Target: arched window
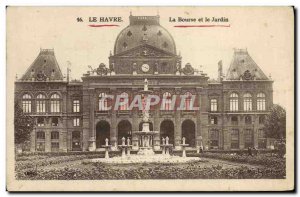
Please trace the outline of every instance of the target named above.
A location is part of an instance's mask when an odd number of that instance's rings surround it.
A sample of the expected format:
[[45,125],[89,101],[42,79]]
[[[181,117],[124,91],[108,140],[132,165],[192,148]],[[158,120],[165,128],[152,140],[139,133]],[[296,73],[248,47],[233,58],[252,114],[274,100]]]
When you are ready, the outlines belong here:
[[22,98],[22,107],[23,113],[31,113],[31,96],[28,94],[24,94]]
[[163,108],[161,109],[166,110],[171,110],[171,104],[172,102],[171,97],[171,93],[167,92],[166,91],[163,95],[163,106],[162,106]]
[[36,112],[39,113],[45,113],[46,111],[46,99],[45,95],[41,94],[40,93],[37,97],[36,104]]
[[264,93],[260,93],[258,94],[257,95],[257,110],[260,111],[265,111],[266,109],[266,102],[265,95]]
[[121,103],[120,108],[120,110],[128,110],[128,106],[129,98],[128,93],[124,92],[121,94],[120,101],[120,105]]
[[50,110],[52,113],[56,113],[60,112],[60,97],[59,95],[55,93],[55,94],[52,95],[50,99]]
[[244,99],[244,111],[252,111],[252,98],[251,94],[247,93],[243,95]]
[[217,111],[217,99],[211,99],[210,101],[211,111]]
[[234,93],[230,94],[230,111],[238,111],[238,94]]
[[187,92],[186,91],[185,95],[184,99],[185,97],[184,109],[187,110],[192,110],[191,102],[192,96],[193,95],[189,92]]
[[99,111],[107,111],[108,109],[108,101],[107,94],[105,93],[100,93],[99,96]]

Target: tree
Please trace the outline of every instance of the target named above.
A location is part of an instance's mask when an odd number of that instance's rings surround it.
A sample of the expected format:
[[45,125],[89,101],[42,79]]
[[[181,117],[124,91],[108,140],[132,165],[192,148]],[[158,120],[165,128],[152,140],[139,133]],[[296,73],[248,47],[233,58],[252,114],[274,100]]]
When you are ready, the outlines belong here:
[[266,116],[265,122],[264,125],[264,129],[266,132],[267,137],[278,139],[285,139],[286,137],[286,112],[284,108],[279,105],[274,104],[271,109],[271,110],[270,114]]
[[22,147],[24,143],[30,139],[30,134],[33,129],[34,125],[34,119],[30,116],[23,113],[23,110],[22,110],[17,102],[15,102],[14,114],[14,118],[15,140],[15,145]]

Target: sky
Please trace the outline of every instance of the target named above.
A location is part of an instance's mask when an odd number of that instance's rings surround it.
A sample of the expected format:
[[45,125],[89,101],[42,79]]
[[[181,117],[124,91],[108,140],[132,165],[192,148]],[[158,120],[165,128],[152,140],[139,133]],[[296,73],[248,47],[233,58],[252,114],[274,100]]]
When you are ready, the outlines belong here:
[[[160,15],[160,24],[168,30],[175,40],[177,52],[182,55],[182,66],[189,62],[195,68],[202,70],[211,78],[217,78],[218,61],[223,60],[223,72],[226,73],[233,55],[234,48],[247,49],[250,55],[267,76],[271,75],[274,82],[273,87],[274,91],[273,98],[274,103],[287,107],[291,104],[289,95],[293,94],[294,64],[293,14],[291,9],[275,7],[262,8],[254,7],[226,7],[221,8],[211,7],[202,8],[184,7],[149,7],[145,8],[131,7],[25,7],[8,7],[7,12],[7,68],[8,84],[14,80],[16,74],[21,77],[37,56],[41,49],[54,49],[57,60],[63,73],[66,74],[68,63],[70,61],[71,79],[78,79],[89,70],[88,64],[95,68],[101,63],[105,63],[108,67],[108,56],[113,49],[115,40],[120,31],[129,24],[129,14],[136,15]],[[123,23],[114,23],[120,27],[105,27],[97,28],[89,27],[88,17],[112,17],[110,16],[122,17]],[[177,18],[226,17],[229,21],[225,23],[196,23],[170,22],[168,17]],[[176,28],[175,25],[202,25],[204,24],[221,24],[230,25],[230,27],[186,28]],[[78,17],[82,18],[84,22],[76,22]]]

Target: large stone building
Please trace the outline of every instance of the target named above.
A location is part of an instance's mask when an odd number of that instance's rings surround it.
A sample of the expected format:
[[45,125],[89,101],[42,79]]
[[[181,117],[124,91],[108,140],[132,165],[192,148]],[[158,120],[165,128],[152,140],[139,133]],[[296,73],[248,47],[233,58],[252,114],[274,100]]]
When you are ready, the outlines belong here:
[[[137,108],[130,109],[130,103],[143,87],[145,78],[149,83],[149,89],[162,98],[161,105],[151,106],[150,115],[151,124],[150,129],[158,132],[153,141],[154,148],[158,151],[162,137],[168,136],[175,149],[180,149],[181,140],[184,136],[191,149],[202,147],[206,149],[243,149],[249,147],[268,148],[268,140],[265,136],[263,129],[264,118],[273,104],[272,80],[266,76],[250,56],[246,50],[235,50],[229,69],[224,78],[222,74],[222,62],[219,62],[219,74],[218,80],[210,80],[207,75],[195,70],[190,64],[181,65],[181,56],[177,54],[175,42],[173,38],[167,30],[159,24],[159,16],[130,16],[130,24],[122,30],[116,39],[113,53],[109,58],[109,67],[101,63],[97,69],[89,71],[82,76],[82,81],[74,81],[64,80],[53,50],[42,49],[36,58],[23,76],[15,82],[15,98],[19,103],[24,112],[34,117],[36,122],[35,128],[31,135],[30,151],[91,151],[100,150],[107,137],[114,149],[120,143],[122,137],[128,137],[132,140],[133,150],[137,147],[139,142],[135,134],[141,129],[142,111]],[[183,110],[173,110],[171,100],[173,95],[184,95]],[[122,105],[114,109],[114,103],[117,98],[121,98]],[[190,108],[191,99],[199,109]],[[106,96],[111,94],[114,98]],[[181,101],[176,100],[175,104]]]

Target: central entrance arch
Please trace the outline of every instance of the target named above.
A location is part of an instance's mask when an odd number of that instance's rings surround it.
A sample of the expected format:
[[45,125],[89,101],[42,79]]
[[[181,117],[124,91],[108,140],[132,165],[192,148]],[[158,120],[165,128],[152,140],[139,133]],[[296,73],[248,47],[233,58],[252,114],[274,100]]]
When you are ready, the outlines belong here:
[[195,124],[192,120],[186,119],[188,120],[183,121],[182,126],[182,137],[185,137],[186,141],[185,142],[187,145],[188,143],[190,147],[195,147],[195,141],[196,137],[195,128]]
[[166,120],[162,121],[162,122],[160,126],[160,141],[163,138],[169,137],[169,144],[173,144],[174,146],[174,125],[172,121],[170,120]]
[[108,122],[103,120],[102,120],[98,122],[96,126],[96,148],[101,148],[103,144],[104,146],[105,144],[105,140],[106,138],[110,139],[110,126]]
[[118,143],[119,145],[122,144],[122,138],[125,137],[126,141],[125,141],[127,144],[127,139],[128,137],[131,141],[132,143],[132,128],[131,123],[127,120],[123,120],[119,122],[118,127]]

